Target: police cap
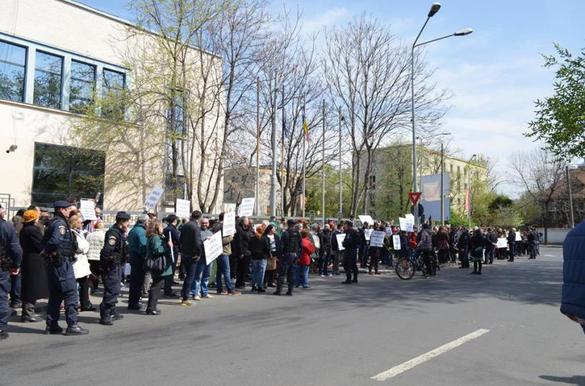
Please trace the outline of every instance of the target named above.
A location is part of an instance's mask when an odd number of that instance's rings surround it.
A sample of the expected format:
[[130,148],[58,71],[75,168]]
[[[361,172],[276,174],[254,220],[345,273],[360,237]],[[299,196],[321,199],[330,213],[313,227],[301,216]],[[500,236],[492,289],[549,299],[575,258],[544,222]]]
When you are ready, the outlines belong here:
[[130,220],[130,216],[127,212],[123,211],[121,211],[116,214],[116,221],[123,221]]
[[54,209],[58,209],[67,208],[72,205],[67,201],[63,200],[59,200],[61,201],[55,201],[53,205]]

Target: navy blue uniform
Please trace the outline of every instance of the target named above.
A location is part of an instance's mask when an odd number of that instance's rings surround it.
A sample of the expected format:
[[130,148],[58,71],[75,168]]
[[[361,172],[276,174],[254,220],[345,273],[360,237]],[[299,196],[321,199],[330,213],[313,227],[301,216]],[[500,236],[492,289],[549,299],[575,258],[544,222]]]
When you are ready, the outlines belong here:
[[[346,283],[353,282],[357,282],[358,271],[357,264],[357,256],[358,250],[362,244],[362,238],[359,232],[354,229],[348,229],[343,243],[343,247],[345,248],[344,253],[343,263],[345,272],[347,277]],[[351,278],[353,273],[353,279]]]
[[15,229],[11,224],[3,219],[0,219],[0,331],[5,330],[11,313],[8,302],[8,295],[10,291],[10,269],[19,268],[22,260],[22,250],[19,243]]
[[118,225],[113,225],[106,233],[104,245],[100,255],[100,259],[103,272],[104,293],[102,301],[100,305],[100,321],[104,324],[111,324],[112,317],[117,319],[121,316],[116,310],[117,299],[120,293],[121,282],[123,271],[123,266],[127,259],[128,252],[127,241],[124,232],[120,229]]
[[68,223],[61,215],[57,214],[49,223],[42,241],[43,253],[47,260],[47,272],[49,288],[49,299],[47,309],[47,315],[46,324],[49,329],[55,329],[58,324],[60,313],[60,303],[64,302],[67,326],[73,326],[77,324],[77,312],[76,308],[78,301],[77,281],[76,281],[73,269],[74,256],[77,249],[76,239],[71,230]]

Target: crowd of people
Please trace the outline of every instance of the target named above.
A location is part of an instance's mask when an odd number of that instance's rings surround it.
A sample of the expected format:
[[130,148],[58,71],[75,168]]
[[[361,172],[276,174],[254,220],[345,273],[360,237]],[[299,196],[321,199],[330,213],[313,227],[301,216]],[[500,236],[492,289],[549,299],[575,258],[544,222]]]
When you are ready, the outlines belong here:
[[[18,212],[9,222],[5,217],[6,212],[0,206],[0,256],[2,263],[0,274],[0,338],[7,338],[6,328],[9,317],[20,307],[22,322],[39,322],[41,318],[36,312],[36,300],[47,299],[45,334],[85,335],[89,331],[78,324],[78,312],[97,312],[98,308],[92,304],[90,294],[103,296],[98,310],[100,324],[110,326],[123,317],[117,306],[122,287],[128,285],[128,310],[157,316],[161,312],[157,305],[160,297],[178,298],[181,307],[191,307],[193,302],[212,298],[210,288],[214,287],[217,295],[237,296],[248,285],[251,293],[263,294],[270,288],[274,288],[273,294],[292,296],[295,288],[310,289],[310,272],[325,278],[338,276],[343,266],[346,285],[358,283],[359,268],[366,268],[369,275],[381,275],[380,263],[392,268],[395,261],[421,253],[425,267],[425,277],[436,275],[437,264],[459,261],[461,269],[470,268],[470,259],[474,264],[474,274],[482,274],[482,263],[492,264],[495,257],[513,261],[515,256],[527,253],[534,259],[538,253],[539,234],[531,227],[517,236],[514,228],[508,230],[422,225],[420,232],[408,232],[386,222],[364,223],[358,228],[350,221],[310,224],[304,220],[271,219],[254,224],[249,217],[236,218],[236,234],[224,234],[224,213],[215,218],[204,217],[200,211],[194,211],[188,219],[181,219],[172,213],[161,220],[153,210],[137,216],[131,227],[131,216],[125,212],[117,212],[114,223],[107,229],[98,208],[95,220],[84,221],[75,202],[59,201],[54,204],[54,215],[33,206]],[[218,258],[207,259],[204,242],[220,231],[223,250]],[[373,231],[384,232],[384,243],[374,245],[369,242]],[[64,310],[67,329],[63,330],[59,323],[61,310]],[[173,291],[180,286],[180,294]],[[503,247],[502,238],[508,243]]]

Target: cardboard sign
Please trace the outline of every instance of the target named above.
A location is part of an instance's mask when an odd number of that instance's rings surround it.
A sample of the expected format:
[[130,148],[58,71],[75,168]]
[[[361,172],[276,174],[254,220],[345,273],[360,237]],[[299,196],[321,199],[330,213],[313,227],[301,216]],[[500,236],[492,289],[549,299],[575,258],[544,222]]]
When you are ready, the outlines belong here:
[[95,212],[95,203],[93,200],[89,200],[81,199],[80,202],[80,211],[82,216],[85,221],[93,221],[97,220],[97,218]]
[[176,199],[175,214],[180,218],[189,218],[190,216],[190,206],[191,204],[189,200],[180,199]]
[[365,229],[364,232],[364,234],[366,241],[370,241],[371,236],[374,231],[373,229]]
[[223,253],[222,237],[221,232],[216,232],[208,239],[204,241],[204,247],[206,260],[206,264],[209,265]]
[[82,278],[88,276],[92,274],[90,267],[90,265],[88,259],[80,259],[73,263],[73,265],[74,275],[76,279]]
[[370,246],[373,247],[383,247],[384,245],[385,232],[381,231],[373,231],[370,238]]
[[314,243],[315,248],[319,249],[321,248],[320,244],[320,240],[318,236],[319,235],[312,235],[313,245]]
[[503,238],[498,238],[496,248],[507,248],[508,245],[507,240],[506,238],[502,237]]
[[236,234],[235,219],[235,212],[224,213],[223,228],[223,236],[230,236]]
[[243,198],[238,211],[240,217],[249,217],[253,215],[255,202],[255,198],[251,197],[253,198]]
[[393,244],[393,249],[396,250],[401,250],[401,246],[400,237],[399,235],[394,235],[392,236]]
[[366,223],[369,225],[373,225],[374,221],[372,217],[369,215],[359,215],[358,217],[362,223],[362,224]]
[[152,190],[148,195],[144,204],[145,209],[154,209],[160,200],[163,194],[164,191],[165,190],[159,187],[156,187],[152,189]]
[[343,241],[345,240],[346,234],[342,233],[341,234],[337,234],[336,237],[338,245],[339,252],[340,251],[346,250],[345,249],[343,245]]
[[399,224],[400,230],[406,231],[407,223],[407,222],[406,218],[400,217],[399,218]]

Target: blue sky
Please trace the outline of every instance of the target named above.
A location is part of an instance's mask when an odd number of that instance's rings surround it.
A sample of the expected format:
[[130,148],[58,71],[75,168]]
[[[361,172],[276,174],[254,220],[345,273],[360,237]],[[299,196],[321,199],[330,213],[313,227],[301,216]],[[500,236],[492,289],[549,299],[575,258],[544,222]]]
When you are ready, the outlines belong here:
[[[539,146],[522,135],[533,116],[533,100],[552,94],[553,71],[543,68],[541,54],[554,52],[553,43],[557,42],[575,52],[585,47],[585,24],[582,19],[585,12],[585,0],[489,0],[443,0],[441,9],[429,23],[423,36],[425,40],[444,35],[465,27],[473,27],[474,33],[465,37],[453,38],[427,46],[426,55],[429,64],[436,69],[434,78],[439,88],[449,89],[453,95],[449,103],[451,108],[444,120],[443,130],[453,133],[452,144],[460,157],[467,158],[476,153],[486,154],[494,161],[500,178],[510,181],[501,186],[507,192],[513,194],[519,190],[511,183],[513,176],[509,170],[509,154]],[[432,0],[364,0],[358,1],[310,0],[288,0],[283,2],[288,7],[299,6],[303,11],[305,32],[319,31],[324,27],[343,24],[364,13],[390,25],[394,33],[406,43],[412,41],[424,21]],[[124,0],[82,0],[86,4],[132,20]],[[276,10],[282,3],[276,1],[273,6]]]

